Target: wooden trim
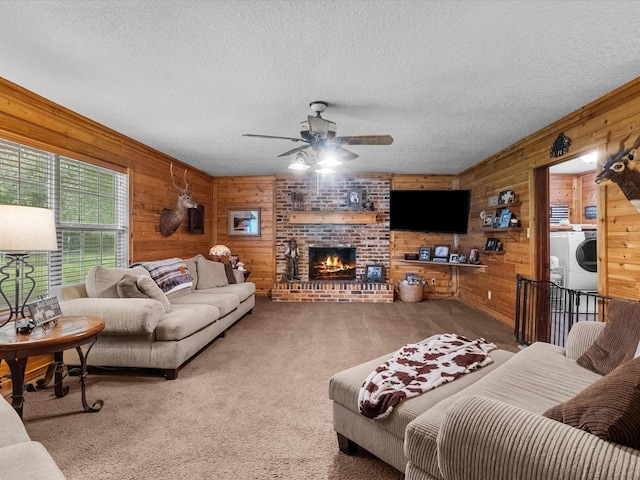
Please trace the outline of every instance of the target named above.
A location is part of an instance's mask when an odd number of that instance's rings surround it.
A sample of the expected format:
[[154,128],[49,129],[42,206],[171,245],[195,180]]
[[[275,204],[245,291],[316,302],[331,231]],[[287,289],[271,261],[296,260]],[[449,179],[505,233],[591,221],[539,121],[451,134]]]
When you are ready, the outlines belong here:
[[373,211],[345,211],[339,212],[317,211],[312,211],[308,212],[291,212],[289,216],[289,224],[348,224],[352,225],[359,224],[373,224],[377,223],[377,212]]
[[[548,217],[549,207],[549,168],[545,166],[533,170],[533,186],[531,190],[534,195],[534,221],[536,238],[541,241],[533,242],[534,274],[534,280],[548,280],[550,273],[550,253],[549,240],[550,226]],[[536,333],[534,337],[538,341],[549,341],[551,330],[550,307],[550,294],[547,288],[539,288],[538,307],[536,325]]]

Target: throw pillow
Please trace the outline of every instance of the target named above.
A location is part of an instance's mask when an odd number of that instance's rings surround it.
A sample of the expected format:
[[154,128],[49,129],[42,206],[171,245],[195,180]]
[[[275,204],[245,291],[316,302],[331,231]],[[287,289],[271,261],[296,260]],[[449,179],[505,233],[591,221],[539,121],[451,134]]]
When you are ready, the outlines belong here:
[[86,287],[87,295],[91,298],[119,298],[116,285],[126,275],[136,276],[148,274],[146,270],[140,266],[120,269],[118,268],[108,268],[98,265],[90,269],[87,275],[86,282]]
[[121,298],[150,298],[140,291],[138,287],[136,282],[136,278],[130,275],[125,275],[116,285],[118,296]]
[[160,302],[164,308],[165,312],[168,313],[172,310],[171,304],[165,294],[152,278],[145,275],[141,275],[136,278],[136,283],[139,290],[143,293],[149,298],[156,300]]
[[608,374],[621,364],[633,358],[640,339],[640,302],[618,299],[610,300],[608,312],[608,323],[592,345],[577,361],[579,365],[601,375]]
[[198,284],[197,289],[199,290],[218,287],[228,285],[229,283],[226,276],[224,264],[220,262],[215,262],[202,258],[198,260]]
[[622,364],[613,371],[588,387],[571,399],[546,411],[543,415],[547,417],[593,434],[605,440],[640,449],[640,357]]
[[225,264],[224,263],[226,276],[229,284],[233,284],[237,283],[236,278],[234,274],[233,269],[230,264]]

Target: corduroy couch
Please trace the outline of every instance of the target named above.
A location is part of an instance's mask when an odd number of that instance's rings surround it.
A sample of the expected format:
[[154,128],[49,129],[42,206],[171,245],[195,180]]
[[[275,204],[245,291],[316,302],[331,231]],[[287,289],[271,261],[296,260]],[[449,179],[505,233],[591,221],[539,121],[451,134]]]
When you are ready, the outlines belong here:
[[20,417],[9,403],[4,399],[0,398],[0,425],[2,425],[2,435],[0,435],[0,457],[2,464],[0,478],[8,480],[28,479],[33,480],[54,480],[59,479],[64,480],[64,476],[42,444],[31,440],[27,433]]
[[[236,283],[229,283],[229,278],[222,263],[209,261],[202,254],[183,261],[175,258],[191,280],[189,286],[166,294],[155,285],[148,270],[142,266],[120,269],[93,267],[87,276],[86,283],[63,288],[59,294],[62,312],[66,315],[90,315],[104,319],[105,327],[89,353],[87,365],[99,367],[124,367],[158,369],[163,371],[167,380],[176,378],[180,367],[219,336],[224,336],[227,329],[244,315],[251,312],[255,304],[255,284],[245,281],[242,272],[234,276]],[[64,352],[64,362],[76,366],[79,362],[76,350],[68,350]],[[146,292],[141,295],[137,288],[141,288]]]
[[623,479],[640,478],[640,450],[604,440],[592,434],[542,415],[581,394],[585,389],[605,377],[579,365],[576,361],[588,350],[607,325],[601,322],[580,322],[572,327],[565,348],[541,342],[536,343],[515,354],[498,350],[491,352],[494,363],[412,399],[405,401],[384,420],[371,420],[359,414],[357,408],[358,391],[368,374],[390,356],[383,357],[337,374],[330,380],[330,396],[334,402],[334,428],[338,434],[341,450],[347,453],[359,445],[401,471],[408,480],[494,480],[505,479],[532,480]]

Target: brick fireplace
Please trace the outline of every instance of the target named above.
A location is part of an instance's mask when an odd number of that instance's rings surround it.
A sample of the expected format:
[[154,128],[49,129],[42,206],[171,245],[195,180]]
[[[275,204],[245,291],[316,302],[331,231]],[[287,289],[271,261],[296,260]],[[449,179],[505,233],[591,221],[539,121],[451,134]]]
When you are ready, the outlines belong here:
[[[315,174],[307,174],[301,176],[283,175],[276,178],[276,199],[277,277],[282,279],[286,269],[285,252],[289,238],[295,238],[300,252],[299,265],[300,282],[277,282],[272,288],[272,301],[393,301],[393,288],[386,284],[362,284],[366,265],[381,264],[385,266],[385,272],[389,272],[389,204],[390,176],[384,175],[322,177]],[[347,194],[354,189],[362,191],[362,200],[372,202],[377,215],[377,222],[368,224],[350,224],[330,223],[322,224],[289,222],[290,214],[299,210],[318,212],[349,212]],[[330,264],[344,252],[338,249],[348,249],[354,256],[341,259],[342,267],[338,268]],[[331,258],[310,258],[310,248],[326,254]],[[294,211],[292,198],[295,196],[300,205]],[[321,278],[316,276],[322,271]]]

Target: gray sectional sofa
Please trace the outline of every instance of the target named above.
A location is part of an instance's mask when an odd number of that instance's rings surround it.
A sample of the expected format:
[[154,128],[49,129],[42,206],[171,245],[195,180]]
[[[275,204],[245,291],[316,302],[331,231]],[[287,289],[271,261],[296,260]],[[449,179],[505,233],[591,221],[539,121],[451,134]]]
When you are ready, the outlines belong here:
[[[88,366],[161,369],[168,380],[176,378],[180,367],[215,339],[225,335],[228,328],[246,314],[251,312],[255,305],[255,285],[251,282],[244,282],[243,272],[235,272],[232,284],[223,263],[209,261],[202,254],[182,261],[184,277],[192,280],[183,288],[165,293],[151,279],[150,271],[141,265],[125,269],[106,268],[99,266],[93,267],[87,276],[86,283],[62,288],[58,295],[63,315],[90,315],[104,319],[105,325],[89,355],[87,362]],[[64,351],[64,360],[68,365],[80,364],[75,350]]]
[[[385,420],[373,420],[358,414],[358,392],[368,374],[392,355],[385,356],[336,374],[330,380],[329,395],[333,402],[333,421],[341,452],[352,453],[359,445],[404,473],[407,480],[500,480],[623,479],[640,478],[640,446],[628,446],[640,440],[640,362],[634,355],[640,333],[640,303],[624,301],[633,323],[633,338],[625,341],[626,333],[610,344],[617,348],[626,341],[626,353],[619,356],[620,366],[604,376],[584,367],[581,360],[596,351],[608,363],[612,354],[602,339],[612,336],[602,322],[578,322],[570,331],[566,348],[538,342],[515,354],[497,349],[489,353],[495,362],[402,403]],[[588,433],[610,420],[606,435]],[[630,436],[632,440],[614,442],[618,434]],[[622,386],[620,377],[628,384]],[[617,372],[618,379],[611,378]]]

